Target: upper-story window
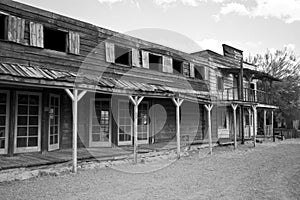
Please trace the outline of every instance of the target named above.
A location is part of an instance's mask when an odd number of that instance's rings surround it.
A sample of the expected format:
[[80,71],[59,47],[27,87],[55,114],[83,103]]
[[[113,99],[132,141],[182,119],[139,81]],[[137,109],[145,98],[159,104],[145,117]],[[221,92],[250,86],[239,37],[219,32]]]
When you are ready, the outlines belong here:
[[205,68],[203,66],[199,66],[195,65],[195,78],[203,80],[205,80]]
[[149,53],[149,69],[157,71],[162,71],[163,57],[161,56],[156,55]]
[[0,14],[0,39],[6,39],[5,34],[6,36],[5,32],[6,33],[7,16],[2,14]]
[[223,91],[224,89],[224,81],[223,77],[219,76],[218,78],[217,76],[217,88],[219,91]]
[[131,48],[128,48],[115,45],[114,47],[115,57],[115,63],[126,65],[130,66],[132,61],[131,58],[132,58],[131,55]]
[[58,51],[65,52],[67,51],[67,32],[62,31],[48,28],[46,27],[44,27],[44,48]]
[[178,74],[182,74],[183,70],[183,61],[178,60],[174,59],[173,60],[173,73]]

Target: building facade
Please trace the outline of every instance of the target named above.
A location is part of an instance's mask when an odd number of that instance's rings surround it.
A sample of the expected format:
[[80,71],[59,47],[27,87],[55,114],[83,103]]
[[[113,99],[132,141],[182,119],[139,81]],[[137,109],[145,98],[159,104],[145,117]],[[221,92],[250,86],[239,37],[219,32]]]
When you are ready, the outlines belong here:
[[[20,153],[52,151],[72,147],[72,141],[82,147],[107,147],[149,144],[168,142],[203,143],[210,141],[216,142],[221,138],[232,139],[233,131],[240,133],[240,138],[252,138],[258,130],[255,118],[256,109],[271,110],[277,108],[267,101],[265,94],[260,98],[261,92],[256,89],[257,80],[275,80],[270,76],[246,67],[252,66],[245,63],[243,80],[244,88],[242,93],[239,82],[240,67],[230,56],[220,55],[210,51],[204,51],[190,54],[112,31],[73,19],[16,2],[0,0],[0,7],[0,154],[11,155]],[[237,129],[233,128],[233,111],[230,105],[237,105],[241,111],[237,116]],[[264,135],[269,134],[270,130],[267,126],[267,113],[263,110],[266,123],[263,124]],[[206,108],[213,104],[212,112]],[[73,135],[77,135],[75,141]]]

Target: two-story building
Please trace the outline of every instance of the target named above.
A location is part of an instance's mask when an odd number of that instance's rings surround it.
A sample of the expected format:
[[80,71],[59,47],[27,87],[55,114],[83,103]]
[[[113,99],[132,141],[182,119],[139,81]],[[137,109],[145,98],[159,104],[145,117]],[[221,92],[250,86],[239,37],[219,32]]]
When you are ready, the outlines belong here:
[[[12,1],[0,0],[0,154],[12,154],[31,152],[44,152],[73,147],[71,143],[85,147],[111,147],[118,146],[176,142],[180,144],[180,139],[186,143],[205,143],[209,141],[217,142],[219,138],[232,138],[233,130],[249,138],[256,134],[256,121],[254,108],[265,109],[274,109],[264,94],[256,89],[256,80],[275,80],[271,76],[259,72],[249,64],[243,63],[244,81],[243,91],[238,82],[241,71],[238,63],[229,56],[217,54],[209,50],[190,54],[112,31],[50,12]],[[233,129],[233,111],[230,105],[239,105],[240,114],[237,115],[237,129]],[[264,127],[266,135],[269,130],[265,122]]]

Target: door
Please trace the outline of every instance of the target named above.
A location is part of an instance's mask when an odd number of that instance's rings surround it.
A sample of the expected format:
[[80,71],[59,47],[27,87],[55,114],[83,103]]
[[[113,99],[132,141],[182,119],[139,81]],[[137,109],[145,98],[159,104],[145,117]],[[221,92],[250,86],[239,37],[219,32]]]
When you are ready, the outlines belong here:
[[51,94],[50,93],[49,106],[49,121],[48,146],[48,150],[51,151],[59,149],[60,131],[60,99],[59,95]]
[[119,102],[118,117],[118,145],[132,145],[132,137],[133,129],[132,114],[131,110],[132,106],[131,105],[128,101],[124,100],[120,100]]
[[250,109],[246,109],[248,110],[245,110],[244,119],[245,126],[244,127],[244,134],[246,138],[250,138],[253,134],[253,117]]
[[14,149],[14,153],[18,153],[31,152],[40,151],[40,143],[41,121],[41,94],[33,92],[16,92],[16,112],[15,126]]
[[8,134],[9,116],[9,92],[7,91],[0,90],[0,154],[7,154],[8,144]]
[[110,108],[110,101],[107,99],[93,99],[95,100],[91,100],[90,116],[89,145],[91,147],[107,147],[111,146],[111,134],[110,129],[111,125]]
[[148,114],[149,110],[149,106],[148,102],[143,102],[139,105],[138,116],[138,144],[148,144],[149,142],[149,119]]

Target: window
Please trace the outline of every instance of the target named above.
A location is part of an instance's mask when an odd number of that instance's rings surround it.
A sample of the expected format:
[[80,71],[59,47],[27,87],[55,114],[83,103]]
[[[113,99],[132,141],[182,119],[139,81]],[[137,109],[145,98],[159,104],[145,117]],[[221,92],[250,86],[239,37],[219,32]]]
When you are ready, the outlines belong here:
[[0,14],[0,39],[6,39],[5,37],[6,33],[5,35],[6,31],[7,17],[6,15]]
[[178,60],[174,59],[173,60],[173,72],[176,74],[182,74],[182,69],[183,61]]
[[126,65],[131,65],[131,55],[132,53],[130,48],[123,47],[115,45],[115,63]]
[[217,117],[218,128],[222,129],[226,129],[227,127],[227,123],[226,108],[224,107],[220,107],[222,108],[218,108]]
[[67,32],[59,31],[61,30],[56,30],[45,27],[44,28],[44,48],[58,51],[65,52],[66,52],[67,36]]
[[224,89],[224,81],[223,77],[217,77],[217,88],[219,91],[223,91]]
[[195,64],[195,78],[203,80],[205,79],[205,68],[202,66],[196,66]]
[[150,53],[149,56],[149,69],[157,71],[162,71],[162,56],[155,55]]
[[190,68],[189,63],[185,62],[184,61],[183,66],[182,72],[185,77],[190,77]]

